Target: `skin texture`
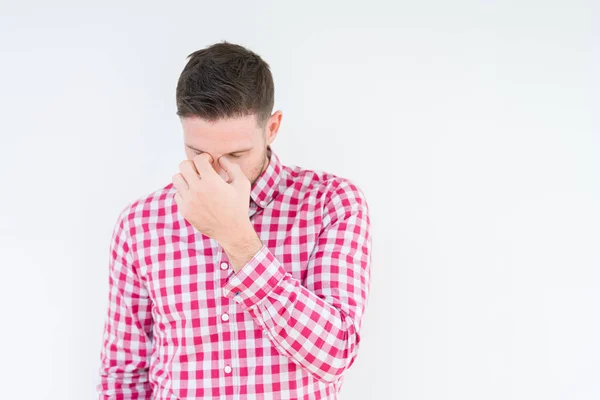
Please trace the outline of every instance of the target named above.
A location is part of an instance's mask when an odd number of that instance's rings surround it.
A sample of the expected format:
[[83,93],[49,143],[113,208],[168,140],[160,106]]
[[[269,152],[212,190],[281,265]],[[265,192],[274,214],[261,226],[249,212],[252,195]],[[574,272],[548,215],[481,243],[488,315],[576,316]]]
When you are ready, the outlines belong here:
[[202,233],[218,241],[225,251],[233,268],[236,272],[247,263],[262,245],[248,217],[249,198],[252,185],[268,165],[267,148],[274,140],[279,128],[282,116],[281,111],[276,111],[269,119],[264,128],[256,126],[256,115],[213,121],[204,120],[198,117],[185,117],[180,119],[183,127],[186,158],[179,165],[180,172],[174,175],[172,180],[177,192],[174,197],[179,211],[189,223]]
[[[180,118],[183,129],[185,151],[187,159],[192,160],[198,153],[187,146],[209,153],[214,161],[224,156],[234,163],[239,165],[252,185],[266,166],[266,147],[273,142],[277,134],[282,116],[281,110],[271,116],[264,129],[256,126],[256,116],[252,115],[239,118],[210,122],[197,117]],[[224,173],[219,163],[213,163],[213,167],[219,175]],[[229,154],[239,150],[248,149],[252,149],[242,153]]]

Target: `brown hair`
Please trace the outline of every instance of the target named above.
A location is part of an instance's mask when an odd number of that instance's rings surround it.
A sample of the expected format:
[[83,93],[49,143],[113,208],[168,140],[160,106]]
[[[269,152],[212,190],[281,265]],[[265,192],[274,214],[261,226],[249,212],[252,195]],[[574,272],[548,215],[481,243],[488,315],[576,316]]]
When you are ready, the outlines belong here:
[[224,41],[192,53],[188,56],[189,60],[183,70],[179,78],[176,89],[176,97],[177,113],[180,117],[197,116],[212,122],[222,118],[233,118],[256,114],[258,127],[264,127],[271,114],[274,104],[274,85],[269,66],[260,56],[242,46]]

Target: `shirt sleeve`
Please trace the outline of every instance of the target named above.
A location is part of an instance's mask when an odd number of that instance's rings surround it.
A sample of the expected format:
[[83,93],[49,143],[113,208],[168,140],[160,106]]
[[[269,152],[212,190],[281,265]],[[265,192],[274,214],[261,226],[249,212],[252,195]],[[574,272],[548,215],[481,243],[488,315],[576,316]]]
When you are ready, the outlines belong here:
[[230,276],[223,288],[223,294],[240,304],[266,333],[277,350],[320,380],[333,383],[350,367],[356,358],[360,340],[359,334],[370,288],[371,243],[369,210],[365,197],[358,187],[346,180],[336,188],[327,205],[327,212],[314,250],[308,261],[306,282],[302,283],[285,270],[284,266],[265,245],[236,273]]
[[148,378],[149,361],[152,345],[152,330],[151,301],[145,286],[138,276],[128,239],[128,213],[126,208],[121,213],[114,227],[110,245],[109,258],[109,279],[108,304],[105,320],[100,358],[99,381],[96,387],[99,399],[108,400],[151,399],[152,391]]

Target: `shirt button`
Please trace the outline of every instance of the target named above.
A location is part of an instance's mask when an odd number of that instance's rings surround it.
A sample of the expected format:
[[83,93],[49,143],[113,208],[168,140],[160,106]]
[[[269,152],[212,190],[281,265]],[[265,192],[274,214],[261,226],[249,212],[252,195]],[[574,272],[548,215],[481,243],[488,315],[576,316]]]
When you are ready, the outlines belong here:
[[226,374],[227,374],[231,373],[232,369],[228,364],[227,366],[225,366],[224,370]]
[[222,314],[221,319],[224,321],[228,321],[229,319],[229,315],[227,313],[223,313],[225,314]]
[[223,262],[220,264],[220,268],[223,270],[224,270],[228,269],[228,264],[227,262]]

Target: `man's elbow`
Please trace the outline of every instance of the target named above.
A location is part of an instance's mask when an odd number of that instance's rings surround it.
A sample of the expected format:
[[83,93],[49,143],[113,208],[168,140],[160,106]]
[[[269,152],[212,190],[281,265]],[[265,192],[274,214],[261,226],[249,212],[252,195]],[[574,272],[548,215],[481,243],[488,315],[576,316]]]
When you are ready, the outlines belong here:
[[339,380],[346,370],[350,368],[356,359],[358,352],[360,340],[359,332],[355,331],[343,342],[347,345],[338,348],[334,351],[331,350],[325,362],[320,363],[320,366],[313,371],[313,375],[317,377],[320,381],[328,383],[333,383]]

